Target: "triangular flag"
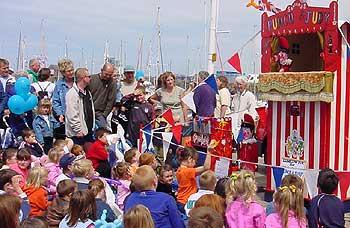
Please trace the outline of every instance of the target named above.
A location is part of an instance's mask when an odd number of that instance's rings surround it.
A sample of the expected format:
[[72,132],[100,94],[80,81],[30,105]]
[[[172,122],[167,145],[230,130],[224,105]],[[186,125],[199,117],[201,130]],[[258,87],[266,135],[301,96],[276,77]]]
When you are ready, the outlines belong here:
[[216,81],[214,74],[211,75],[204,80],[204,82],[210,86],[215,92],[216,93],[218,94],[218,89]]
[[350,54],[350,47],[348,45],[347,47],[347,59],[349,62]]
[[164,162],[165,162],[169,148],[171,140],[173,136],[173,133],[171,132],[164,132],[162,133],[163,143],[163,152]]
[[171,126],[175,125],[175,122],[173,118],[172,111],[173,110],[169,109],[168,110],[164,112],[161,116],[171,125],[173,125]]
[[146,145],[146,149],[149,149],[150,141],[151,143],[152,133],[152,128],[151,124],[147,124],[143,129],[145,135]]
[[317,182],[318,172],[319,171],[313,170],[307,170],[309,171],[305,171],[304,174],[306,185],[308,192],[308,193],[310,196],[312,198],[318,194]]
[[244,129],[240,128],[239,133],[237,137],[237,138],[236,142],[239,143],[243,141],[243,130]]
[[240,61],[240,59],[237,51],[228,61],[229,64],[237,71],[241,74],[242,74],[241,66]]
[[182,126],[183,125],[175,125],[177,126],[172,126],[172,130],[174,137],[178,144],[181,144],[182,127]]
[[194,92],[192,91],[188,93],[181,99],[192,111],[194,111],[196,114],[196,108],[193,97],[194,96]]
[[350,183],[350,172],[337,172],[336,174],[338,175],[339,179],[340,188],[341,198],[343,199],[347,198],[347,193]]
[[278,167],[272,167],[274,180],[275,182],[276,188],[277,188],[281,186],[282,177],[284,172],[284,168]]

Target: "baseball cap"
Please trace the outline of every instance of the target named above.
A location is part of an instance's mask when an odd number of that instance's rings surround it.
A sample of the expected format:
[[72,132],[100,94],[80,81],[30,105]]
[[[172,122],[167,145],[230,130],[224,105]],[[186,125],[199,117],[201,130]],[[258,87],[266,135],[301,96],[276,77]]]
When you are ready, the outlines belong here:
[[74,154],[70,153],[65,153],[67,154],[64,154],[61,158],[59,162],[59,166],[62,168],[66,168],[70,165],[75,161],[76,157]]
[[133,66],[129,65],[128,65],[124,67],[124,72],[135,72],[135,68]]

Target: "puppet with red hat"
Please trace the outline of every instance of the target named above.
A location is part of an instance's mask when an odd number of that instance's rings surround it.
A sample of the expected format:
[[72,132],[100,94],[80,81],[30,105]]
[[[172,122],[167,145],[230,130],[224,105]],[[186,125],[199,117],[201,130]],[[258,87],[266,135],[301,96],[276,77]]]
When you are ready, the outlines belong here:
[[279,52],[273,56],[273,60],[278,63],[280,72],[288,72],[291,66],[292,62],[292,60],[288,58],[288,54],[287,53],[289,49],[289,45],[288,40],[284,37],[282,36],[278,38],[279,48]]
[[[257,163],[258,161],[258,148],[257,141],[254,136],[255,128],[255,122],[252,116],[248,114],[244,114],[243,120],[241,126],[241,130],[243,138],[244,139],[240,142],[239,159],[243,161],[249,161],[247,162]],[[243,162],[241,162],[241,168],[246,168],[252,171],[256,171],[257,167],[256,165]]]

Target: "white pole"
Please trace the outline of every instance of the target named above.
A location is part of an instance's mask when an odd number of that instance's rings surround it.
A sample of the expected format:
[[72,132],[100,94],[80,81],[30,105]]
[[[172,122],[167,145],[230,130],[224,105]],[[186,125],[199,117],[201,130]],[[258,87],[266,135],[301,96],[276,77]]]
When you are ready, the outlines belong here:
[[215,71],[214,67],[214,63],[216,60],[216,39],[217,19],[217,9],[218,1],[220,0],[211,0],[211,13],[210,26],[209,43],[208,62],[208,70],[209,74],[213,74]]
[[160,22],[160,6],[158,6],[157,9],[157,30],[158,28],[157,35],[157,39],[158,37],[157,44],[157,78],[160,75],[161,71],[160,65],[161,63],[161,39]]

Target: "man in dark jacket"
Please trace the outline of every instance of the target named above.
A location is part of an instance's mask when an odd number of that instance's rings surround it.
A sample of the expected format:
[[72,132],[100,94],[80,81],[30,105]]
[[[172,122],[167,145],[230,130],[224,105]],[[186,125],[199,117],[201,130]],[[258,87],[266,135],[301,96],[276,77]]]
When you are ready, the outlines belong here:
[[90,89],[93,99],[94,105],[96,118],[96,122],[99,127],[106,127],[107,123],[106,119],[112,110],[116,100],[116,92],[117,94],[116,83],[112,78],[114,71],[114,67],[111,63],[106,63],[102,68],[100,73],[96,75],[92,75],[91,81],[89,87],[89,91]]

